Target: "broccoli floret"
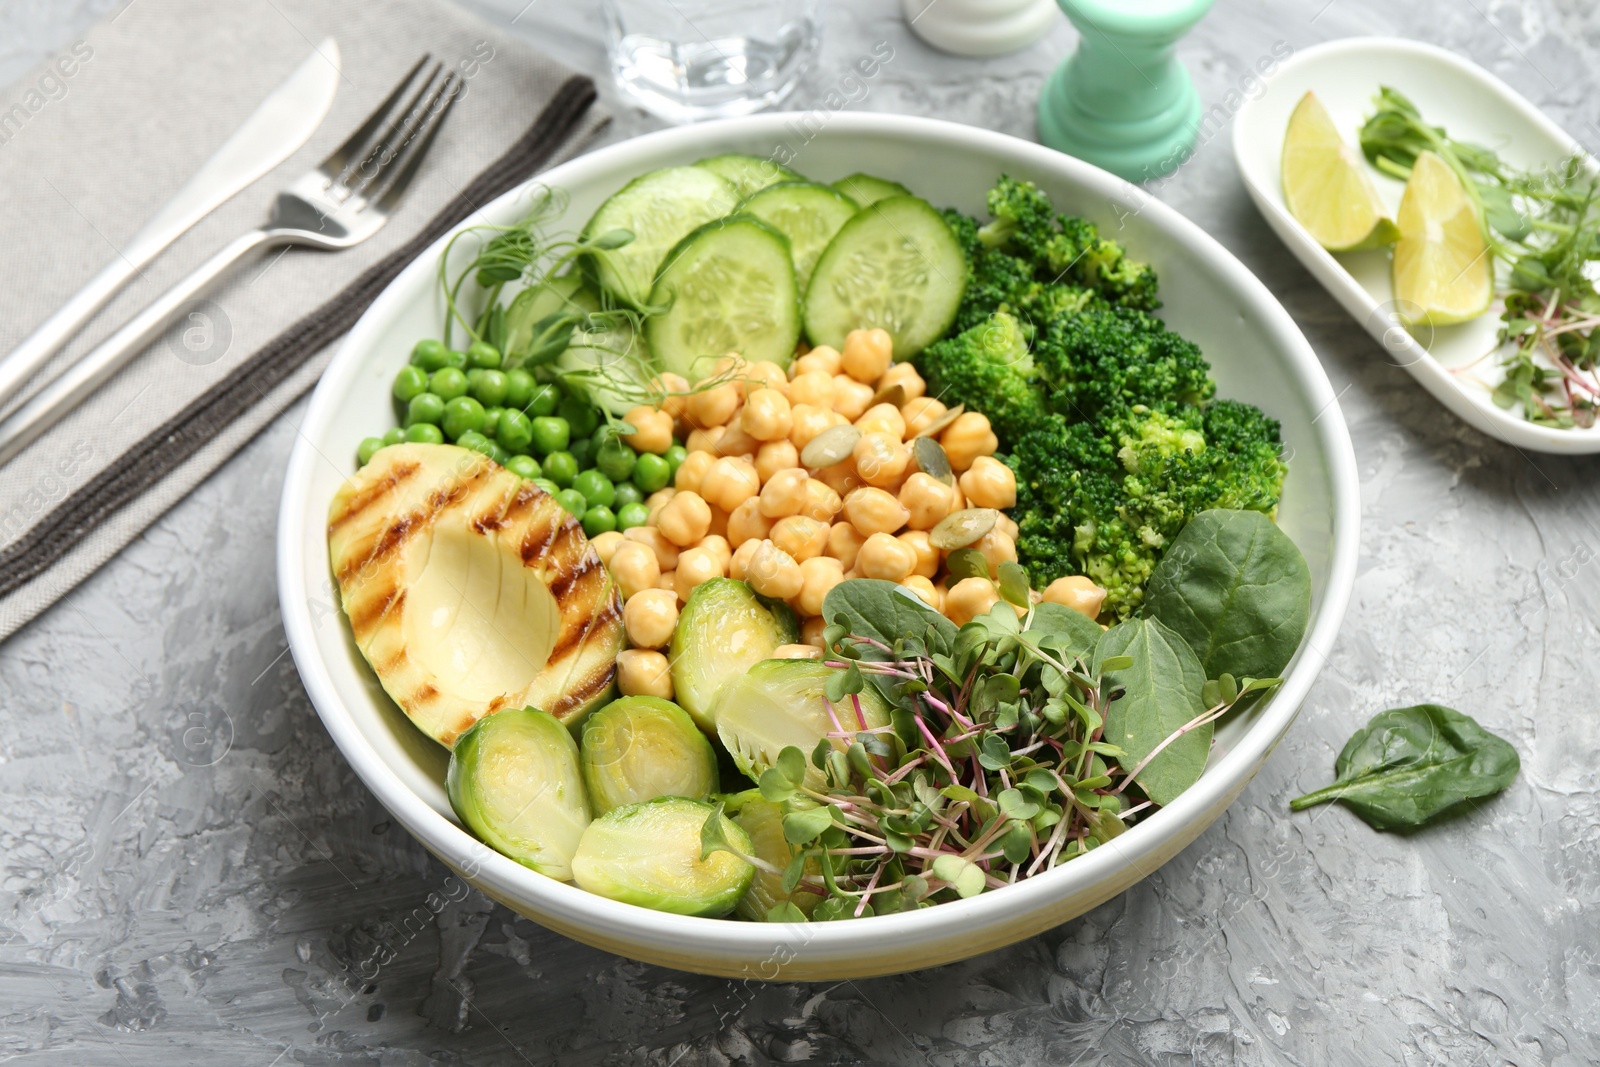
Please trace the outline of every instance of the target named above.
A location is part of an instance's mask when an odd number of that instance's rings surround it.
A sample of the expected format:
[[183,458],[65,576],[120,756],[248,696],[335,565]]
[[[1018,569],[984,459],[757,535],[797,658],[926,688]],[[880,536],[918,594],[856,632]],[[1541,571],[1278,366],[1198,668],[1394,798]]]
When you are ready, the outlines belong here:
[[930,396],[959,398],[962,403],[985,414],[1004,445],[1046,414],[1041,393],[1034,385],[1035,368],[1025,328],[1016,317],[1002,310],[954,337],[932,344],[917,357],[917,367],[927,380]]
[[1053,208],[1049,200],[1032,182],[1022,181],[1003,175],[987,194],[985,203],[993,220],[978,229],[977,236],[983,244],[990,248],[1013,252],[1036,266],[1045,261],[1051,244],[1058,236]]
[[1094,291],[1111,303],[1141,310],[1153,310],[1159,306],[1156,273],[1150,265],[1129,258],[1119,242],[1101,236],[1094,225],[1080,218],[1061,216],[1062,231],[1047,249],[1045,260],[1056,278],[1068,278]]
[[1042,331],[1034,345],[1040,380],[1046,390],[1048,407],[1072,417],[1100,421],[1136,404],[1163,411],[1202,403],[1213,396],[1216,388],[1200,348],[1168,329],[1160,319],[1133,309],[1089,307],[1077,314],[1056,316]]
[[1279,422],[1252,405],[1234,400],[1216,400],[1203,408],[1203,433],[1208,447],[1205,455],[1213,484],[1219,489],[1206,503],[1206,507],[1257,510],[1274,517],[1287,469],[1283,459]]

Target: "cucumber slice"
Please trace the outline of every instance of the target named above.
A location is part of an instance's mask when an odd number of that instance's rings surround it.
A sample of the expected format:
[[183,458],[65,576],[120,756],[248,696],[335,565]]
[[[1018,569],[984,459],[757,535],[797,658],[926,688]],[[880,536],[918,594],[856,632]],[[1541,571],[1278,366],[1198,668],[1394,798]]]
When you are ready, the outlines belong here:
[[697,161],[694,165],[709,170],[733,185],[741,197],[747,197],[765,187],[781,182],[806,180],[801,175],[768,159],[746,154],[728,153],[709,157]]
[[880,200],[894,197],[914,195],[908,189],[899,183],[861,173],[857,173],[833,183],[834,188],[853,199],[859,206],[864,208]]
[[634,240],[593,260],[600,286],[620,299],[640,306],[650,291],[658,269],[666,253],[695,227],[733,211],[740,197],[732,185],[704,167],[684,166],[658,169],[637,178],[602,204],[585,226],[584,238],[592,238],[620,228],[633,232]]
[[859,209],[854,201],[830,186],[809,182],[779,182],[756,193],[741,204],[740,213],[752,215],[775,228],[788,239],[800,290],[805,291],[817,260],[834,235]]
[[798,288],[788,242],[777,230],[754,218],[738,214],[706,224],[685,237],[667,257],[650,297],[651,304],[668,309],[647,319],[646,334],[650,349],[664,369],[678,372],[693,381],[708,374],[714,358],[735,350],[752,362],[767,360],[787,368],[801,333]]
[[895,360],[907,359],[944,334],[953,322],[964,291],[967,269],[963,250],[937,211],[920,198],[902,196],[883,199],[862,210],[841,228],[817,262],[805,300],[805,327],[811,344],[840,347],[851,329],[880,327],[891,333]]

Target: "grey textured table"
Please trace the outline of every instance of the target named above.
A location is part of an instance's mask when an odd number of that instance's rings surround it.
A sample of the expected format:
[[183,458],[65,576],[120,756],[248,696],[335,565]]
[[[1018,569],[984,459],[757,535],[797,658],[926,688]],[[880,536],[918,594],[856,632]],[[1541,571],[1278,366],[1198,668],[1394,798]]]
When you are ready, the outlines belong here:
[[[1364,510],[1360,576],[1341,639],[1291,734],[1227,816],[1149,880],[1085,917],[1017,947],[939,970],[869,981],[756,988],[638,965],[576,945],[472,894],[430,916],[428,894],[448,894],[445,870],[387,819],[329,742],[285,653],[272,565],[279,480],[302,407],[291,412],[90,582],[0,648],[0,1059],[37,1064],[522,1063],[681,1065],[820,1061],[908,1064],[1589,1064],[1600,1062],[1600,728],[1595,704],[1599,463],[1519,454],[1465,429],[1392,365],[1272,238],[1237,182],[1224,129],[1159,194],[1207,227],[1264,279],[1300,322],[1326,364],[1356,441]],[[1600,10],[1587,0],[1284,0],[1222,0],[1183,48],[1207,105],[1220,101],[1279,40],[1295,48],[1351,34],[1400,34],[1447,44],[1494,70],[1581,137],[1598,137]],[[1411,839],[1376,834],[1341,809],[1289,815],[1287,799],[1328,779],[1338,745],[1375,710],[1428,699],[1452,703],[1512,740],[1523,754],[1523,776],[1508,793],[1466,817]],[[940,56],[909,37],[890,0],[835,0],[820,62],[793,102],[815,107],[855,55],[884,39],[896,53],[857,108],[934,115],[1028,136],[1043,75],[1073,44],[1064,20],[1042,44],[1014,57],[975,62]],[[0,84],[67,41],[114,4],[7,0],[0,8]],[[595,5],[473,0],[484,13],[604,80]],[[226,709],[198,723],[220,740],[199,759],[183,741],[192,708]],[[606,89],[616,141],[653,126]],[[340,964],[366,960],[371,983],[350,986]]]

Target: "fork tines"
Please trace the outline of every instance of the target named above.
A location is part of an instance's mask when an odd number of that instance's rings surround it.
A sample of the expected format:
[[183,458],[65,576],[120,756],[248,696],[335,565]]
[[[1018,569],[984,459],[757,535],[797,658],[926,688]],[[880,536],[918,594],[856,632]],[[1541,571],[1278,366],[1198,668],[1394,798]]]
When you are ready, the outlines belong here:
[[446,72],[444,64],[424,54],[365,122],[323,162],[319,169],[329,178],[328,194],[341,201],[358,196],[365,200],[392,203],[412,177],[443,120],[464,87],[466,81],[453,70]]

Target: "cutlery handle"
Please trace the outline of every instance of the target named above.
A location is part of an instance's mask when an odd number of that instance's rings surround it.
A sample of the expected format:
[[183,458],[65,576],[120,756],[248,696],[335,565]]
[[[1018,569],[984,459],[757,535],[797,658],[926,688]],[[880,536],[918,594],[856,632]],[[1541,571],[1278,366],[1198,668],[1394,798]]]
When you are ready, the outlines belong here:
[[272,239],[265,230],[253,230],[229,243],[74,364],[39,390],[20,407],[0,421],[0,465],[10,460],[120,369],[170,323],[176,314],[203,292],[237,260]]

